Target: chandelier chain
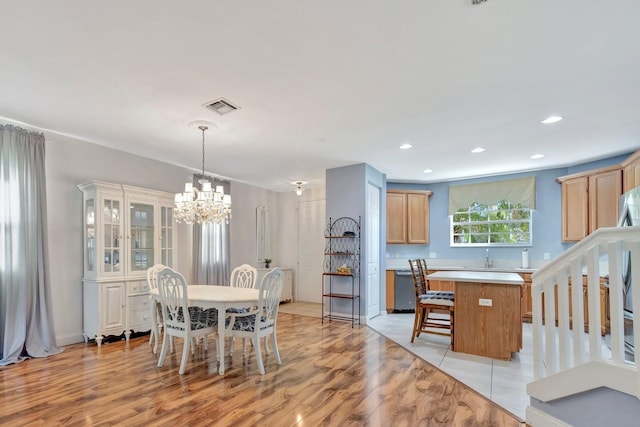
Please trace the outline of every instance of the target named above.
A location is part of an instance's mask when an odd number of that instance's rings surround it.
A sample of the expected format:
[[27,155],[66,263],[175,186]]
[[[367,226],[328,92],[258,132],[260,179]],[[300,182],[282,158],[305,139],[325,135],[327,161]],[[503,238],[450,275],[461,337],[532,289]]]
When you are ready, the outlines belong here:
[[205,172],[205,131],[209,128],[206,126],[199,126],[199,128],[202,132],[202,177],[204,180]]

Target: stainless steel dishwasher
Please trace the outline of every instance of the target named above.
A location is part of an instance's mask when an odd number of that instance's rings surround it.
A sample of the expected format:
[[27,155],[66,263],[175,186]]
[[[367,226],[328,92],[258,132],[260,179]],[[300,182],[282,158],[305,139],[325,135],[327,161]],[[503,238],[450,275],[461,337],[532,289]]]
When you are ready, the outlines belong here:
[[415,289],[411,270],[407,269],[405,270],[395,270],[395,281],[394,298],[395,300],[393,313],[408,313],[415,312]]

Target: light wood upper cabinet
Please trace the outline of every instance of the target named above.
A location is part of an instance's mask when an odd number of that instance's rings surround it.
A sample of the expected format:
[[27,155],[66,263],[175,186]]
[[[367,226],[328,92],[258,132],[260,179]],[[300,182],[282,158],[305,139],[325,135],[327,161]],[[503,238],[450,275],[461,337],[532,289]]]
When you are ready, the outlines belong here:
[[429,197],[432,193],[407,193],[407,243],[412,244],[427,244],[429,241]]
[[562,241],[578,241],[587,236],[589,232],[588,211],[588,177],[582,176],[561,182],[562,188]]
[[589,201],[590,231],[592,232],[602,227],[612,227],[618,225],[620,197],[622,193],[622,173],[620,169],[599,173],[589,176]]
[[402,193],[387,192],[387,244],[401,244],[406,243],[406,222],[407,218],[406,214],[406,195]]
[[623,192],[626,192],[640,185],[640,151],[638,151],[622,162],[623,174]]
[[387,190],[387,244],[425,244],[429,243],[429,198],[433,192],[429,191],[413,191]]
[[622,171],[619,166],[615,166],[559,178],[557,180],[562,186],[562,240],[566,242],[579,241],[598,228],[616,226],[619,214],[619,200],[622,193]]

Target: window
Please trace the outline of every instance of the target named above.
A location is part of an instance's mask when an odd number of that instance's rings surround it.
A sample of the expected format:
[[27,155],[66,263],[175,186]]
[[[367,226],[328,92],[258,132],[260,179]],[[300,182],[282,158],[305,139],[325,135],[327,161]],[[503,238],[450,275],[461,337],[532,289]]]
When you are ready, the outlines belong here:
[[494,205],[486,205],[478,203],[473,203],[467,208],[460,209],[450,216],[450,243],[451,247],[460,246],[532,246],[532,210],[520,204],[516,204],[503,200]]

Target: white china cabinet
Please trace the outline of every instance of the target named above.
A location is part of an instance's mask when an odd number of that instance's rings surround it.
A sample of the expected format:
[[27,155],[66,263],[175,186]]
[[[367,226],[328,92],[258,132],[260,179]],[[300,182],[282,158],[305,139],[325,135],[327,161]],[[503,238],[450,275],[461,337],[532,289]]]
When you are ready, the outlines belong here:
[[149,290],[146,279],[146,270],[158,262],[173,268],[175,260],[176,230],[173,215],[173,194],[136,187],[97,181],[91,181],[77,186],[83,193],[83,235],[84,269],[83,288],[84,336],[85,342],[93,338],[99,346],[105,336],[124,334],[127,340],[132,332],[150,330]]

